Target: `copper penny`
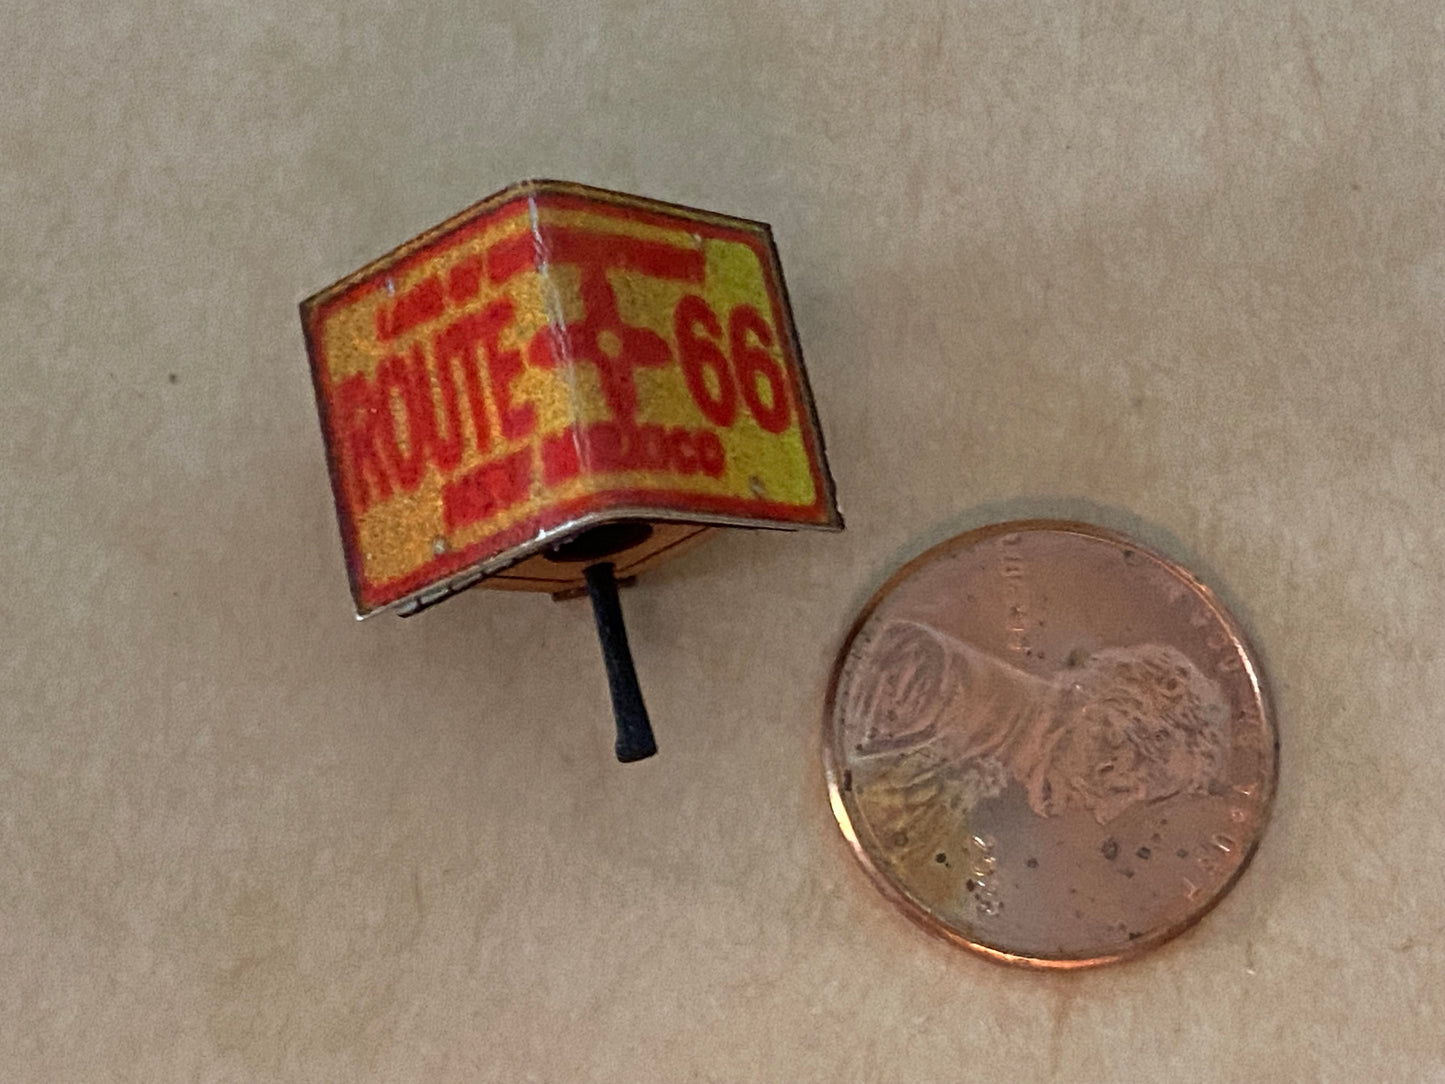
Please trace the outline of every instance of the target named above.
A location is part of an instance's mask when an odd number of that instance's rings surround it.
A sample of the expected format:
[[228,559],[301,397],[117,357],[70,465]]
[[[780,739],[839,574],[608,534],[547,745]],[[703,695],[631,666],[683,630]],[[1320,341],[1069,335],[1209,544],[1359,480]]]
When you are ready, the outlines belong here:
[[1079,523],[1028,520],[974,530],[927,552],[901,569],[866,605],[839,656],[828,698],[825,756],[832,808],[855,854],[885,894],[926,927],[995,959],[1029,966],[1066,968],[1108,963],[1157,945],[1197,922],[1237,880],[1251,858],[1267,820],[1277,779],[1277,736],[1263,676],[1241,629],[1210,590],[1173,561],[1119,534]]

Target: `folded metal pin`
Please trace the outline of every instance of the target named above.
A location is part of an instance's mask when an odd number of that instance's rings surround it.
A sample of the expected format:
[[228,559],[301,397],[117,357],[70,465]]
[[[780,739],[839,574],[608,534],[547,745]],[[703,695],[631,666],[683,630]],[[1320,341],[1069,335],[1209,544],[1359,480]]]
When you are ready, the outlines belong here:
[[656,752],[623,626],[616,586],[692,547],[716,527],[841,529],[818,424],[770,231],[765,224],[563,182],[535,181],[502,190],[303,302],[301,310],[351,587],[358,617],[388,611],[409,615],[473,586],[591,597],[617,722],[617,757],[628,762]]

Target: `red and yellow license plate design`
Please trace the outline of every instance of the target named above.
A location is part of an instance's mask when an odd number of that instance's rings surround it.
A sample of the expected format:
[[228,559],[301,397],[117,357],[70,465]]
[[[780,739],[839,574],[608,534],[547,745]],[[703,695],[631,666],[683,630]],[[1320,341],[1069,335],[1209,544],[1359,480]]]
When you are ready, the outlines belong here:
[[771,239],[766,225],[569,184],[535,181],[504,190],[303,303],[303,317],[353,592],[359,614],[464,587],[535,552],[577,524],[618,518],[761,527],[838,527],[839,523],[821,440]]

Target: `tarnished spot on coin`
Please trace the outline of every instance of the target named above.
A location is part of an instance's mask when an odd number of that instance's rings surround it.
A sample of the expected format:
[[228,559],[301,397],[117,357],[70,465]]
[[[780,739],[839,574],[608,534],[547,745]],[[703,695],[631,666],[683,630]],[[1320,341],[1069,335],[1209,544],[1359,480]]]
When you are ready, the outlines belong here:
[[1243,873],[1266,823],[1277,778],[1277,737],[1263,676],[1241,630],[1209,589],[1177,564],[1122,535],[1074,522],[1026,521],[974,530],[929,551],[902,568],[865,606],[836,663],[827,709],[825,755],[832,807],[844,834],[880,889],[926,927],[999,960],[1032,966],[1067,968],[1110,962],[1159,944],[1195,923]]

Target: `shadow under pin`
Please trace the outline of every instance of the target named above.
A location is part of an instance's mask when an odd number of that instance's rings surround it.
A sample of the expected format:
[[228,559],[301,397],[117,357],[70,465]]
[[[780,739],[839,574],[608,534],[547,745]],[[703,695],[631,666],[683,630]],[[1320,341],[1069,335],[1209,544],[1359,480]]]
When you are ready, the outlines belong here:
[[644,522],[625,521],[600,525],[552,547],[546,554],[549,560],[561,563],[587,562],[584,572],[607,675],[616,728],[615,754],[620,762],[627,763],[653,757],[657,748],[630,651],[619,597],[614,565],[608,558],[645,542],[652,535],[652,527]]

